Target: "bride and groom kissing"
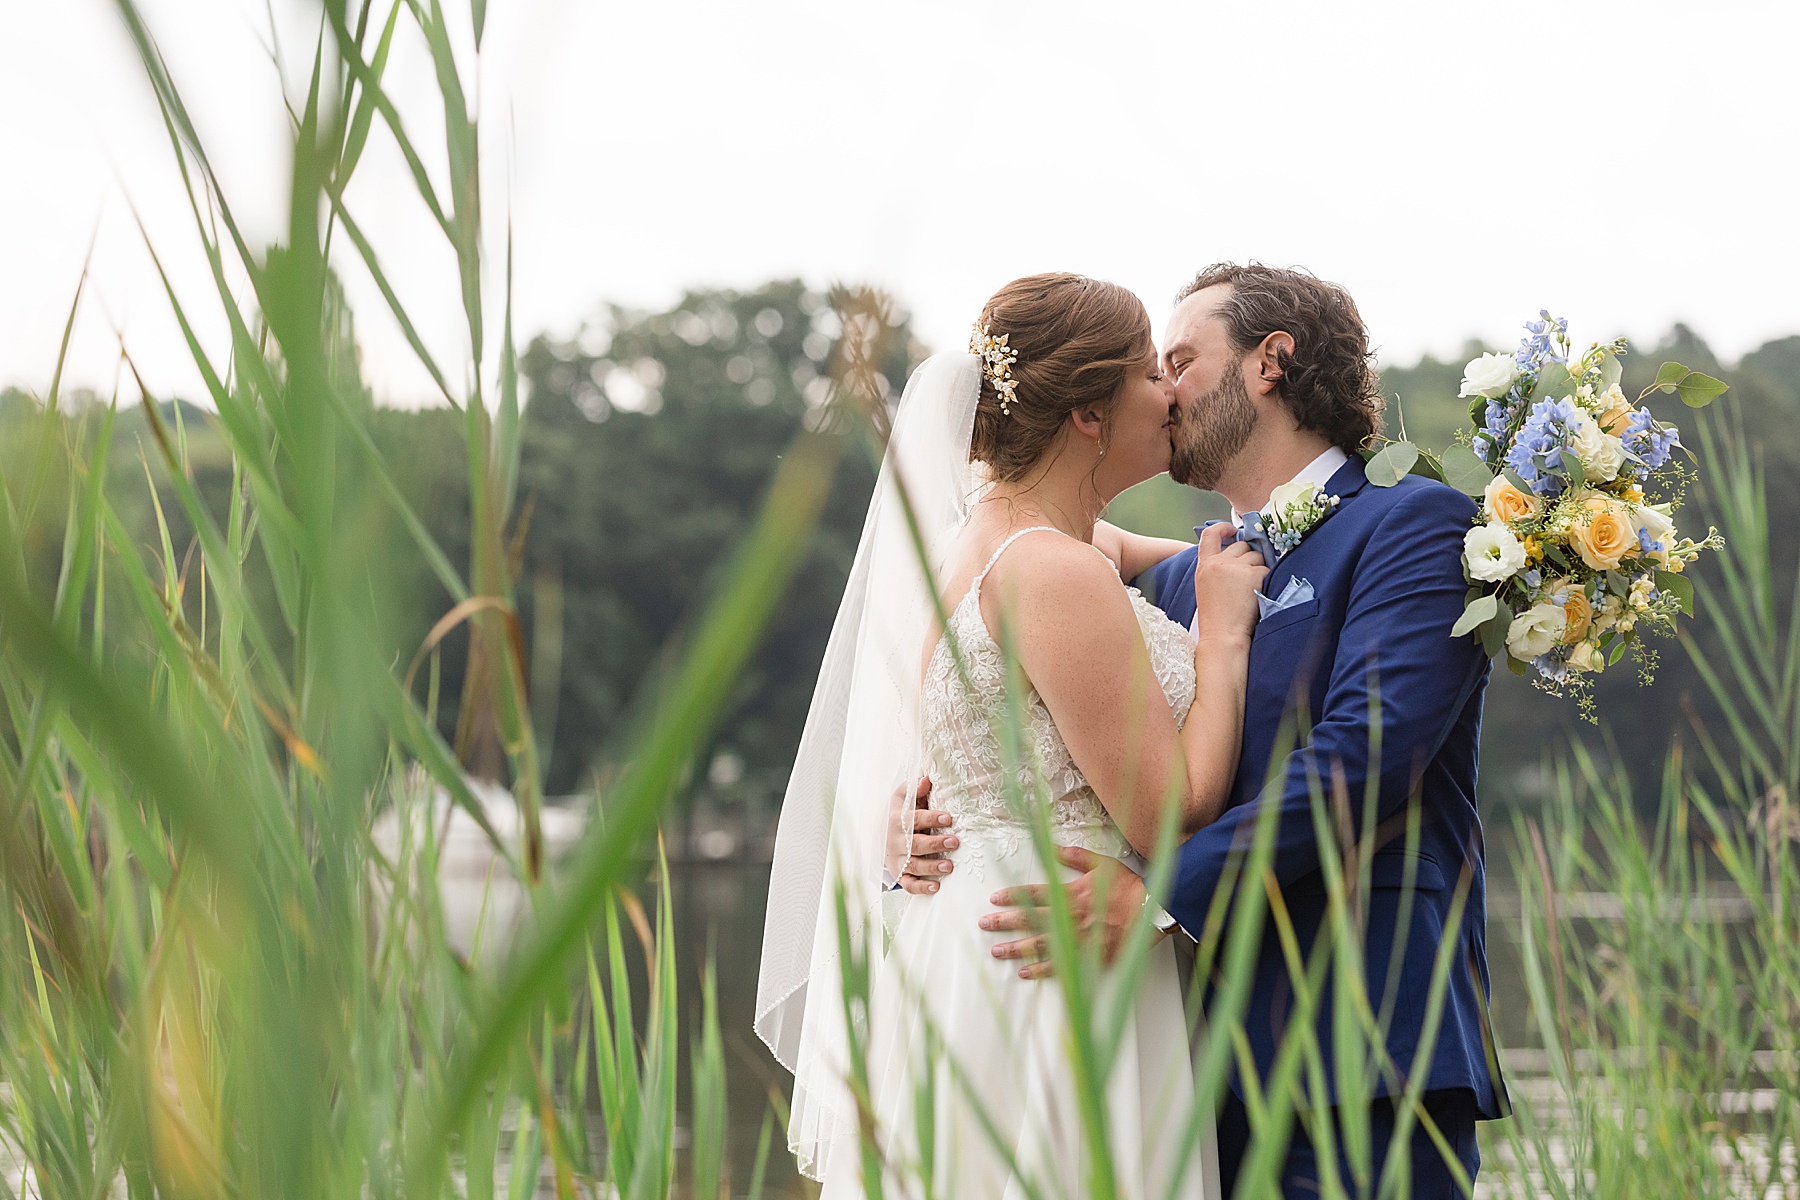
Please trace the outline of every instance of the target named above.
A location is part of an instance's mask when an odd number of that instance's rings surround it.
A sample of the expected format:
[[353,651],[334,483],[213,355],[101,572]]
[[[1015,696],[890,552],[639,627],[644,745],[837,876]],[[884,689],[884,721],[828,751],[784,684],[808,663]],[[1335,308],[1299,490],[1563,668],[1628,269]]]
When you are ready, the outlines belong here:
[[[1488,1028],[1483,845],[1475,794],[1487,660],[1473,639],[1448,636],[1466,601],[1461,552],[1473,509],[1464,495],[1421,476],[1373,487],[1358,453],[1379,434],[1382,406],[1365,327],[1347,292],[1302,271],[1223,264],[1203,270],[1177,299],[1159,354],[1144,304],[1120,286],[1072,275],[1031,276],[1006,285],[984,306],[969,353],[934,355],[904,391],[784,803],[769,897],[756,1028],[795,1078],[788,1144],[827,1195],[1080,1196],[1099,1161],[1125,1196],[1232,1196],[1262,1094],[1299,1006],[1294,955],[1274,921],[1263,921],[1228,1087],[1220,1099],[1196,1095],[1176,948],[1216,923],[1260,822],[1273,833],[1266,880],[1303,959],[1333,931],[1314,808],[1321,791],[1332,808],[1360,923],[1361,984],[1387,1020],[1339,1090],[1348,1048],[1330,995],[1315,1005],[1306,1098],[1278,1173],[1282,1196],[1312,1196],[1332,1177],[1351,1194],[1372,1189],[1391,1153],[1403,1195],[1460,1196],[1480,1165],[1474,1124],[1507,1111]],[[1146,920],[1155,930],[1126,991],[1110,964],[1090,988],[1114,1049],[1099,1078],[1072,1051],[1070,993],[1050,981],[1046,871],[1058,870],[1076,922],[1108,965]],[[1163,472],[1229,500],[1234,519],[1202,528],[1197,545],[1130,534],[1098,519],[1119,492]],[[1170,824],[1177,840],[1167,894],[1147,894],[1147,863]],[[1033,843],[1034,820],[1058,848],[1047,865]],[[1203,1007],[1218,979],[1194,981]]]

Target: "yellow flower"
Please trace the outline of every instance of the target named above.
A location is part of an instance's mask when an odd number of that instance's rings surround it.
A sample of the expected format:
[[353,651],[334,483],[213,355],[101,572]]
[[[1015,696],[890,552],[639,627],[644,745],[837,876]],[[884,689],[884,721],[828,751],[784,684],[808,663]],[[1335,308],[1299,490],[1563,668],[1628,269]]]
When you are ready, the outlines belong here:
[[1621,498],[1634,505],[1641,505],[1645,498],[1641,488],[1634,484],[1626,488],[1621,494]]
[[1566,658],[1566,664],[1573,671],[1599,673],[1604,669],[1605,663],[1604,657],[1592,643],[1582,642],[1574,645]]
[[1541,512],[1542,502],[1539,498],[1514,486],[1504,475],[1497,475],[1487,486],[1484,495],[1484,506],[1489,520],[1507,523],[1536,518]]
[[1586,566],[1598,571],[1615,569],[1622,560],[1637,550],[1638,542],[1635,526],[1625,508],[1603,497],[1596,496],[1585,502],[1569,530],[1570,545],[1577,550]]
[[1534,562],[1542,560],[1544,552],[1535,535],[1528,535],[1523,540],[1523,544],[1528,561]]
[[1565,644],[1574,645],[1581,642],[1587,637],[1593,618],[1593,608],[1584,590],[1571,583],[1565,583],[1569,589],[1563,605],[1567,620],[1567,629],[1563,639]]
[[1622,436],[1636,410],[1618,385],[1614,384],[1598,398],[1596,406],[1600,409],[1599,424],[1607,433],[1617,436]]

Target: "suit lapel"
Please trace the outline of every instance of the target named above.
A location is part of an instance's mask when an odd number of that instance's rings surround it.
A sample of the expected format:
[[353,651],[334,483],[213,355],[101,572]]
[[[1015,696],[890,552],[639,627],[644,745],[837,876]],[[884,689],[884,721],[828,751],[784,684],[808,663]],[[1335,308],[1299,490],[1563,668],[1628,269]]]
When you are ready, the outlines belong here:
[[1326,494],[1339,496],[1339,505],[1323,517],[1302,539],[1296,546],[1281,557],[1276,566],[1265,578],[1262,591],[1272,598],[1280,593],[1275,585],[1279,582],[1283,586],[1294,573],[1293,564],[1321,534],[1332,518],[1362,490],[1367,483],[1363,460],[1357,454],[1351,454],[1348,461],[1334,473],[1325,486]]

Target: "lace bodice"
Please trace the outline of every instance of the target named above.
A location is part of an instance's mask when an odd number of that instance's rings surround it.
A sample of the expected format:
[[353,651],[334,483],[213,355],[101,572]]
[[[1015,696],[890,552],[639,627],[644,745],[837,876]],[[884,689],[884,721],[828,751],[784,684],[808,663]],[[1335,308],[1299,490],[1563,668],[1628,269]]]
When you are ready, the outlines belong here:
[[[1007,728],[1005,659],[982,618],[979,598],[982,581],[1013,541],[1036,528],[1018,531],[1001,544],[950,615],[948,625],[967,671],[966,683],[953,658],[950,635],[941,638],[927,664],[922,695],[927,772],[933,783],[932,806],[951,812],[963,847],[950,856],[980,877],[988,847],[997,841],[1000,853],[1012,854],[1028,839],[1028,827],[1008,797],[999,734]],[[1022,760],[1017,794],[1034,797],[1033,772],[1045,783],[1053,841],[1115,856],[1130,854],[1129,846],[1073,760],[1041,697],[1029,687],[1023,698]],[[1184,721],[1195,694],[1194,646],[1187,632],[1132,588],[1127,589],[1154,672],[1179,726]]]

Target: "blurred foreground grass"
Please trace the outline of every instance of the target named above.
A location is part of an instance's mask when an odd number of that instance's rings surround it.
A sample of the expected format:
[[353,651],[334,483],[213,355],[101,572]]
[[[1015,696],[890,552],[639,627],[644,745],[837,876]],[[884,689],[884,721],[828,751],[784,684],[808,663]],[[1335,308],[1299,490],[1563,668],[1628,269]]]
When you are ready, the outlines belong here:
[[[547,853],[533,682],[515,591],[521,415],[502,226],[483,220],[479,128],[466,102],[486,6],[475,2],[454,34],[437,3],[327,3],[309,90],[294,108],[290,221],[277,248],[247,243],[141,14],[119,0],[187,183],[212,293],[167,298],[185,328],[228,328],[230,354],[217,361],[188,338],[230,460],[230,503],[218,512],[194,488],[184,414],[134,385],[110,407],[65,412],[56,382],[0,449],[0,888],[0,1196],[710,1196],[759,1192],[764,1162],[726,1163],[728,1123],[749,1123],[778,1154],[775,1113],[728,1113],[713,982],[701,987],[700,1021],[684,1046],[667,891],[640,903],[633,864],[713,725],[812,531],[857,423],[824,421],[793,445],[715,598],[671,648],[616,744],[585,838],[559,862]],[[1541,818],[1518,821],[1521,953],[1540,1075],[1514,1079],[1517,1116],[1488,1130],[1484,1190],[1523,1196],[1798,1195],[1800,819],[1800,633],[1791,588],[1774,578],[1758,464],[1725,425],[1709,435],[1708,501],[1732,544],[1707,603],[1720,644],[1698,660],[1724,720],[1669,757],[1653,821],[1625,778],[1576,755]],[[368,272],[461,423],[471,514],[466,565],[450,561],[377,453],[333,264]],[[432,359],[343,196],[370,139],[385,138],[410,166],[419,207],[454,257],[467,323],[463,362]],[[1234,1059],[1251,952],[1262,929],[1285,930],[1260,876],[1262,844],[1201,945],[1201,966],[1219,979],[1199,1055],[1203,1085],[1217,1093]],[[1363,1048],[1366,1073],[1410,1071],[1379,1060],[1377,1018],[1359,976],[1354,878],[1343,878],[1324,801],[1317,812],[1335,897],[1329,938],[1292,952],[1301,1011],[1332,1005]],[[450,938],[440,892],[443,797],[486,831],[495,869],[523,884],[531,917],[510,944],[491,926],[466,948]],[[1309,1122],[1319,1049],[1300,1019],[1273,1076],[1255,1089],[1256,1141],[1240,1194],[1265,1195],[1295,1121]],[[1097,999],[1097,967],[1060,906],[1053,935],[1085,1077],[1104,1081],[1141,944],[1127,957],[1117,998]],[[869,297],[846,293],[835,377],[849,410],[879,411],[870,367],[883,322]],[[135,474],[168,474],[193,542],[178,544],[160,507],[150,546],[121,517],[119,459]],[[441,111],[406,115],[381,86],[394,42],[416,38],[435,66]],[[396,645],[411,597],[392,586],[397,560],[421,563],[453,601],[424,647]],[[439,642],[461,625],[471,633],[454,740],[438,734]],[[510,781],[517,819],[500,822],[465,780],[464,764],[486,754]],[[1395,1164],[1369,1163],[1328,1195],[1406,1194]],[[1104,1156],[1085,1180],[1038,1181],[1039,1194],[1117,1194]],[[152,435],[140,446],[113,439],[118,405],[141,404]],[[1087,1135],[1105,1144],[1098,1082],[1081,1107]],[[444,143],[427,150],[408,129],[442,124]],[[883,1186],[879,1142],[869,1142],[872,1191]]]

